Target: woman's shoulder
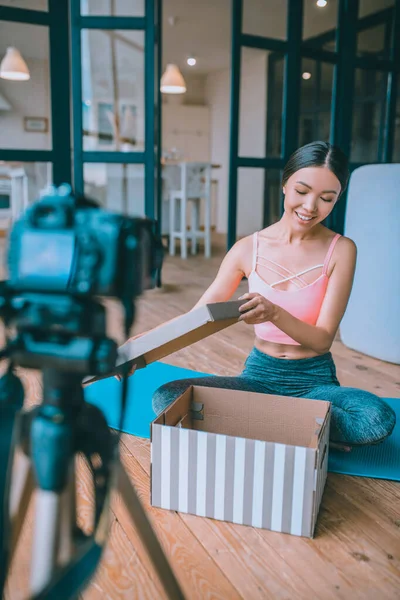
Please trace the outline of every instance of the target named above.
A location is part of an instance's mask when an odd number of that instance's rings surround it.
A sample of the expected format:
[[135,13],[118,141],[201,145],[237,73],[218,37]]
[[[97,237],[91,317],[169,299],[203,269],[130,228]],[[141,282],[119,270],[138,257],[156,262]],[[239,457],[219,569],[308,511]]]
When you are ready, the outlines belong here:
[[343,259],[350,260],[355,260],[357,255],[357,247],[354,241],[350,238],[343,235],[339,238],[337,246],[338,246],[337,253],[338,258]]
[[356,245],[354,241],[350,238],[342,234],[338,234],[338,233],[324,226],[321,226],[323,230],[323,234],[326,238],[326,239],[332,243],[334,239],[338,236],[337,242],[334,247],[339,251],[340,250],[345,252],[349,252],[356,251]]
[[[337,245],[338,250],[348,253],[351,252],[356,252],[357,248],[355,242],[350,238],[344,235],[340,234],[340,237],[338,238]],[[337,235],[336,233],[332,231],[332,239]]]
[[231,251],[238,252],[247,252],[251,250],[253,248],[254,244],[254,234],[251,234],[241,238],[232,246]]
[[254,234],[250,234],[238,240],[229,251],[225,258],[225,260],[229,261],[229,264],[233,265],[247,276],[247,274],[251,271],[253,259],[254,245]]
[[[340,234],[335,245],[333,254],[333,258],[342,260],[343,259],[355,258],[357,254],[357,248],[355,242],[350,238],[344,235]],[[327,234],[332,242],[338,234],[335,232],[327,228],[325,228]]]

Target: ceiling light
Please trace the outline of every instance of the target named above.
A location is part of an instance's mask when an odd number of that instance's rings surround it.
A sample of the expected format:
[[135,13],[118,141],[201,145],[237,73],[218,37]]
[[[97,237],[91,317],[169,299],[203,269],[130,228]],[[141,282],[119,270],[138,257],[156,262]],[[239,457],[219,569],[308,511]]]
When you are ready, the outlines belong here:
[[316,5],[317,3],[317,6],[322,8],[326,6],[327,4],[327,0],[317,0]]
[[309,80],[311,77],[312,76],[310,72],[303,72],[302,77],[305,80]]
[[186,92],[186,85],[182,75],[177,65],[173,64],[168,64],[164,73],[161,79],[161,86],[160,88],[162,93],[177,94],[181,94]]
[[196,58],[192,57],[189,57],[187,60],[187,64],[190,66],[195,66],[197,61],[196,62]]
[[8,47],[5,55],[0,65],[0,77],[4,79],[10,80],[21,81],[30,79],[30,75],[29,70],[18,49],[12,47]]

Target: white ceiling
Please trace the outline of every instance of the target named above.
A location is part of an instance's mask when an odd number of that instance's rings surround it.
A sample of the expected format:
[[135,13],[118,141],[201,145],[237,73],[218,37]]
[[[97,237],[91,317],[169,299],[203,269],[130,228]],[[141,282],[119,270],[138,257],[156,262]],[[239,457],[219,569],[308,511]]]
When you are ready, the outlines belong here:
[[[163,0],[163,63],[173,62],[179,65],[183,72],[206,73],[230,67],[231,47],[231,0],[204,0],[200,2],[181,0]],[[280,0],[244,0],[243,27],[245,32],[284,39],[286,15],[285,3]],[[198,62],[194,68],[188,67],[185,59],[191,54],[195,55]],[[170,24],[169,18],[176,18],[175,26]]]
[[18,48],[25,59],[31,59],[48,60],[49,54],[49,41],[48,28],[43,26],[31,25],[20,23],[0,21],[0,54],[2,59],[8,46],[14,46]]
[[[183,72],[202,74],[230,67],[231,41],[231,0],[163,0],[163,64],[170,62],[178,63]],[[243,32],[284,39],[286,27],[286,3],[282,0],[243,0],[244,9],[243,20]],[[26,59],[32,58],[43,59],[48,58],[49,50],[47,29],[39,26],[0,22],[0,55],[4,55],[7,46],[14,45],[18,47]],[[305,11],[303,36],[307,38],[333,28],[336,24],[337,0],[328,0],[328,5],[323,9],[316,7],[316,0],[304,0]],[[389,6],[393,6],[395,0],[360,0],[360,17]],[[47,0],[0,0],[1,5],[40,9],[47,8]],[[143,4],[143,0],[117,0],[116,5],[120,15],[124,7],[136,3],[136,15]],[[186,65],[186,59],[190,54],[194,54],[198,62],[196,66],[191,68]],[[97,15],[100,4],[106,0],[90,0],[90,6],[96,7]],[[100,57],[103,47],[100,43],[96,53],[96,63],[101,63]],[[174,17],[177,21],[172,27],[169,22],[170,17]],[[119,32],[130,37],[129,32]],[[109,11],[102,9],[103,14]]]
[[[163,64],[171,62],[178,64],[183,72],[202,73],[229,68],[231,52],[231,0],[163,0]],[[243,32],[285,40],[286,34],[287,4],[282,0],[243,0]],[[316,0],[304,0],[304,17],[303,38],[305,39],[335,28],[337,21],[337,0],[329,0],[325,8],[316,7]],[[394,5],[394,0],[360,0],[360,17]],[[196,67],[187,67],[186,58],[193,53],[198,61]],[[177,21],[172,27],[168,20],[173,16]]]
[[1,0],[0,5],[5,6],[35,10],[39,10],[46,11],[48,10],[48,0]]
[[[206,73],[212,70],[218,70],[228,67],[230,62],[231,14],[231,0],[201,0],[203,2],[183,0],[163,0],[163,63],[177,63],[183,72],[188,71],[198,73]],[[187,67],[185,60],[192,53],[197,59],[197,65],[193,68]],[[170,18],[176,18],[176,24],[172,26],[168,23]]]

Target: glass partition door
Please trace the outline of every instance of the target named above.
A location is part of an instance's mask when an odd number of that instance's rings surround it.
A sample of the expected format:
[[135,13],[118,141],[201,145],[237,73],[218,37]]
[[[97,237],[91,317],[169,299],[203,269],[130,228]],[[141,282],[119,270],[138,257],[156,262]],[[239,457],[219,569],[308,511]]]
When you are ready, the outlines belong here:
[[[275,222],[282,214],[281,176],[283,167],[289,156],[296,148],[312,141],[323,140],[339,145],[349,158],[351,170],[365,163],[396,161],[400,154],[400,101],[398,97],[400,62],[400,0],[330,0],[320,8],[314,0],[232,0],[231,110],[228,212],[228,249],[234,244],[236,239]],[[327,220],[327,225],[342,234],[347,200],[344,196]]]
[[160,94],[159,89],[161,45],[161,3],[156,0],[132,0],[129,4],[111,0],[101,3],[88,0],[71,0],[72,66],[74,121],[74,184],[77,192],[90,195],[108,209],[132,216],[160,217]]

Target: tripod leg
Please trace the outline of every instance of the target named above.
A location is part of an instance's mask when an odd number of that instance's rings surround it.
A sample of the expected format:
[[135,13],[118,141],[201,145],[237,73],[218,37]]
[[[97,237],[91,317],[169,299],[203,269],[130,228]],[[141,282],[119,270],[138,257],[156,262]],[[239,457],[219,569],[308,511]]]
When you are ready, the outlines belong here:
[[34,479],[31,464],[29,458],[21,451],[15,453],[10,494],[11,543],[9,563],[11,564],[13,556],[26,515],[34,486]]
[[117,488],[121,495],[125,505],[136,527],[143,544],[147,551],[149,556],[152,561],[157,574],[170,600],[184,600],[184,596],[177,580],[167,560],[160,544],[153,530],[136,492],[130,481],[128,476],[118,459],[116,466]]
[[31,568],[31,591],[36,595],[49,584],[54,574],[58,558],[63,494],[69,489],[71,469],[74,465],[74,428],[75,424],[69,393],[76,382],[71,375],[60,374],[49,369],[43,371],[43,403],[36,412],[30,424],[30,450],[32,465],[37,483],[35,524]]
[[[75,523],[75,471],[71,468],[69,484],[59,498],[60,519],[56,518],[56,524],[52,526],[50,522],[52,517],[48,510],[48,500],[44,500],[44,505],[41,509],[37,505],[36,518],[40,517],[46,525],[44,527],[35,521],[35,538],[32,562],[37,557],[37,564],[32,563],[32,573],[36,573],[39,565],[39,571],[37,575],[37,581],[31,581],[32,590],[40,591],[46,578],[43,572],[46,566],[49,570],[49,576],[51,576],[56,557],[53,549],[59,538],[58,557],[58,565],[62,566],[71,561],[74,553],[73,536],[73,530]],[[26,516],[34,486],[34,480],[32,466],[28,457],[21,451],[17,451],[15,455],[10,496],[11,540],[9,559],[9,565],[11,565],[18,541]],[[37,503],[43,502],[39,495],[42,491],[38,490]],[[42,552],[45,544],[49,544],[47,552]],[[50,560],[46,555],[50,554]]]
[[61,496],[61,509],[60,532],[58,559],[59,566],[63,566],[71,561],[75,551],[74,538],[74,531],[76,520],[76,516],[75,503],[76,499],[75,490],[75,471],[72,464],[71,467],[69,477],[69,483],[66,487]]
[[48,584],[52,577],[56,565],[56,561],[58,553],[59,525],[61,506],[61,495],[55,492],[37,488],[35,519],[33,548],[32,552],[31,575],[31,590],[34,595],[38,593]]

